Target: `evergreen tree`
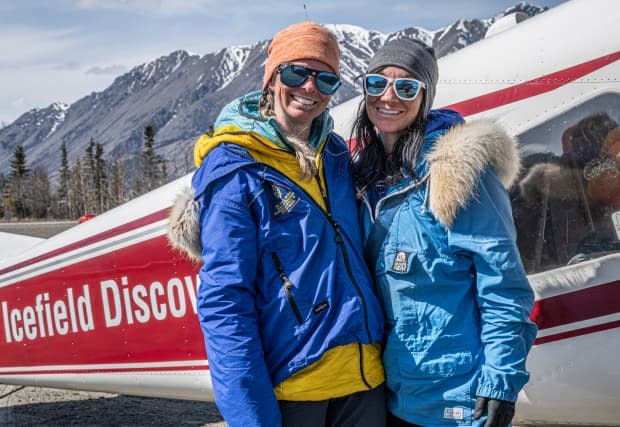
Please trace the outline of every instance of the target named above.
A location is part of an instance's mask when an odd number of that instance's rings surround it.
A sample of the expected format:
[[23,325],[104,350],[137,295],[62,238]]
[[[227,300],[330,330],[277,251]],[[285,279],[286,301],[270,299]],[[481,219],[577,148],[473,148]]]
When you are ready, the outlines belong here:
[[11,171],[10,175],[12,194],[12,203],[15,214],[20,218],[24,218],[29,215],[24,205],[23,194],[23,181],[29,172],[29,168],[27,166],[25,151],[23,145],[18,145],[13,152],[13,156],[10,161],[10,165]]
[[97,186],[95,177],[96,173],[95,148],[96,144],[93,138],[91,138],[87,147],[85,153],[81,166],[82,182],[82,186],[84,205],[83,204],[84,213],[96,213],[97,211],[98,200],[97,193]]
[[144,127],[144,148],[142,153],[142,157],[144,168],[144,187],[143,192],[147,192],[150,191],[158,186],[159,178],[159,172],[157,168],[159,161],[159,159],[154,150],[154,142],[155,132],[152,125],[148,125]]
[[71,171],[71,184],[69,189],[70,193],[70,199],[72,200],[70,213],[70,217],[76,219],[83,215],[85,212],[85,204],[84,183],[81,162],[79,158],[74,161]]
[[13,152],[13,156],[10,161],[11,173],[11,179],[22,179],[28,174],[29,170],[26,164],[26,157],[24,148],[22,145],[18,145]]
[[11,214],[11,208],[12,202],[10,188],[10,179],[0,172],[0,191],[2,191],[2,204],[0,204],[0,217],[2,217],[6,220],[10,220]]
[[95,166],[94,181],[98,204],[98,213],[101,213],[105,211],[109,208],[109,196],[106,169],[106,163],[103,157],[104,150],[101,144],[97,143],[95,146]]
[[59,218],[69,218],[70,206],[69,190],[70,178],[70,172],[66,144],[66,140],[63,139],[61,146],[61,163],[58,175],[58,185],[56,193],[58,200],[58,206],[57,210]]

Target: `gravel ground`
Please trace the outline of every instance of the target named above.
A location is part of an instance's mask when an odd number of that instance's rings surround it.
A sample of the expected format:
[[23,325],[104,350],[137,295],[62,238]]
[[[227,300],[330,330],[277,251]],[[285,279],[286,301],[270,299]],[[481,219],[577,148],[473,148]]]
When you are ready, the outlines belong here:
[[48,238],[61,232],[78,224],[78,221],[34,221],[10,222],[0,221],[0,231],[11,233],[22,234],[34,237]]
[[78,426],[82,427],[117,426],[167,426],[226,427],[214,403],[206,402],[138,397],[105,393],[83,392],[33,387],[22,387],[0,384],[0,426],[14,427],[39,426]]
[[[152,426],[175,427],[227,427],[214,403],[205,402],[128,396],[108,393],[84,392],[34,387],[24,387],[0,384],[0,427],[27,427],[36,426],[47,427],[68,426],[91,427],[137,427]],[[543,424],[535,427],[551,427]],[[574,425],[565,427],[587,427]],[[553,427],[563,427],[554,423]],[[512,427],[529,427],[523,425]]]

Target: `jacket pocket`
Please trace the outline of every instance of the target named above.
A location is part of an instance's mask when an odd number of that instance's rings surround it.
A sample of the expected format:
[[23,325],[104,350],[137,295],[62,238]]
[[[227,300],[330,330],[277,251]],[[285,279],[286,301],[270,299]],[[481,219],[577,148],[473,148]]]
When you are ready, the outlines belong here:
[[292,290],[294,287],[294,285],[286,274],[284,268],[280,259],[276,253],[272,252],[271,254],[274,265],[282,283],[284,293],[290,306],[297,321],[300,325],[304,323],[303,318],[300,311],[298,306],[294,298]]

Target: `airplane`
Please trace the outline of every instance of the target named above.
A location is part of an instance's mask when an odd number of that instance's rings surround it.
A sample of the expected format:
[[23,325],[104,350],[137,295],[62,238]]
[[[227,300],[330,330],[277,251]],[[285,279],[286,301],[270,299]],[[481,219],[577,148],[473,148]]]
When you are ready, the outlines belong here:
[[[440,78],[434,107],[458,110],[467,120],[494,119],[519,139],[524,165],[519,183],[510,192],[521,255],[536,297],[532,318],[540,329],[526,365],[532,376],[518,398],[515,425],[620,425],[620,367],[617,361],[620,348],[620,208],[612,203],[615,190],[620,191],[614,159],[620,149],[612,125],[620,122],[620,9],[615,0],[571,0],[527,20],[518,14],[499,21],[486,38],[439,60]],[[197,266],[170,247],[166,235],[168,211],[177,195],[191,182],[190,174],[52,237],[30,241],[1,235],[0,260],[0,383],[168,398],[213,401],[209,365],[196,315]],[[348,138],[360,96],[331,109],[338,133]],[[580,159],[592,134],[601,138],[589,144],[591,159]]]

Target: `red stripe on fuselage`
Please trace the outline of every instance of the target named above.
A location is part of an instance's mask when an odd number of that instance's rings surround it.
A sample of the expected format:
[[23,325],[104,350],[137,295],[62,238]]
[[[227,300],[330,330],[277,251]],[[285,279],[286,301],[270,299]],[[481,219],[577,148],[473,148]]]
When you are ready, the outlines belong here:
[[578,336],[590,334],[620,327],[620,321],[614,321],[606,323],[577,329],[556,334],[538,338],[535,340],[535,344],[538,345],[560,340],[577,337]]
[[168,208],[166,208],[143,217],[97,234],[51,251],[0,270],[0,275],[13,271],[18,269],[53,257],[64,253],[73,250],[110,238],[152,223],[164,219],[168,212]]
[[583,289],[569,293],[543,299],[536,301],[532,314],[532,318],[541,330],[586,320],[620,312],[620,281],[616,281]]
[[[593,319],[620,312],[620,281],[612,282],[579,290],[572,292],[543,299],[536,301],[533,309],[531,318],[537,325],[540,330],[561,326]],[[620,327],[620,321],[612,321],[586,327],[578,328],[538,338],[535,344],[541,344]]]
[[457,111],[464,116],[468,116],[496,108],[551,91],[593,72],[619,59],[620,59],[620,50],[613,53],[549,74],[503,89],[443,107]]

